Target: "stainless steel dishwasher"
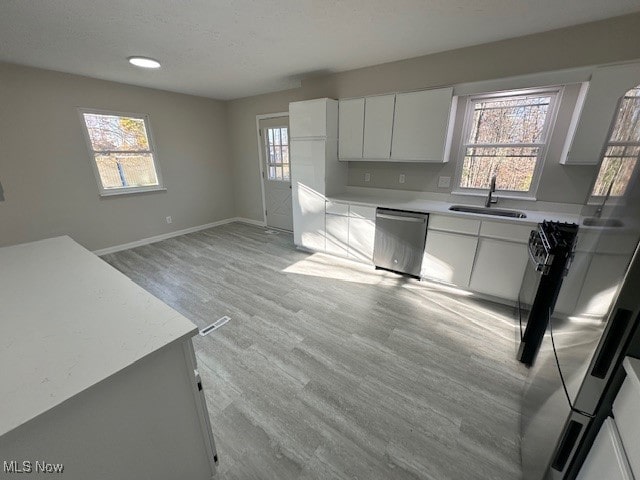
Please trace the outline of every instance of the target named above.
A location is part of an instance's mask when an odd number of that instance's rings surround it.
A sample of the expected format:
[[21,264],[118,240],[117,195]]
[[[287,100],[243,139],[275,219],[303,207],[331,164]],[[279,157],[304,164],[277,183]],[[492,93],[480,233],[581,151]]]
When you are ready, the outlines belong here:
[[376,267],[420,278],[422,260],[425,246],[428,218],[428,214],[408,211],[378,208],[376,214],[374,253],[374,263]]

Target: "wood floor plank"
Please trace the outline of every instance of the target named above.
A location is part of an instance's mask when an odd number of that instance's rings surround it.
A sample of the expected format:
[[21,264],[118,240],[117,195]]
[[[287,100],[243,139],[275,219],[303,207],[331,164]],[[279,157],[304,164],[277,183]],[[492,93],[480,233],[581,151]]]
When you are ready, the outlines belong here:
[[102,258],[203,328],[225,314],[233,320],[206,337],[196,337],[194,343],[220,459],[219,479],[426,479],[430,480],[491,479],[507,480],[520,478],[519,443],[520,393],[526,371],[515,361],[513,309],[474,298],[464,292],[406,278],[343,259],[295,250],[290,234],[235,223],[108,255]]

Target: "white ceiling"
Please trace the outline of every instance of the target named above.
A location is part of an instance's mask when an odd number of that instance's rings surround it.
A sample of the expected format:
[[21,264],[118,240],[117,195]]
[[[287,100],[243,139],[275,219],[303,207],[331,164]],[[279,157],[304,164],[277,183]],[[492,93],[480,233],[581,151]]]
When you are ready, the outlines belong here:
[[[157,0],[0,0],[0,60],[132,84],[223,99],[234,98],[294,87],[304,75],[341,71],[538,32],[639,11],[640,0]],[[132,55],[150,56],[163,62],[158,71],[147,71],[130,66],[125,59]]]

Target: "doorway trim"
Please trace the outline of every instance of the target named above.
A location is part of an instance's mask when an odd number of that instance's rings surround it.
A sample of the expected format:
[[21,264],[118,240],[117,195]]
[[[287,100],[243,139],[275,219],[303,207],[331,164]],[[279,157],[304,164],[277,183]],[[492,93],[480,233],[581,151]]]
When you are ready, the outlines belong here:
[[267,226],[266,204],[265,187],[264,183],[265,179],[263,152],[263,147],[260,132],[259,122],[264,119],[282,117],[289,117],[289,112],[282,112],[256,115],[256,137],[258,145],[258,156],[262,202],[262,213],[264,225]]

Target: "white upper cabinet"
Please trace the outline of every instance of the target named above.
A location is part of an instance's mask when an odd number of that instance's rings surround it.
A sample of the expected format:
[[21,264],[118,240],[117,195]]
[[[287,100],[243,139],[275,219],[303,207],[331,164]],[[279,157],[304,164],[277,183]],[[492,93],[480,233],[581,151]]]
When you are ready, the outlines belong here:
[[395,94],[367,97],[365,101],[364,130],[364,136],[363,157],[366,159],[389,159],[391,150],[392,133],[395,101]]
[[630,63],[628,64],[600,67],[595,70],[588,85],[584,85],[576,108],[564,151],[560,161],[564,164],[595,165],[600,162],[603,149],[608,140],[611,126],[621,97],[630,89],[640,84],[640,63]]
[[354,99],[339,100],[339,159],[361,159],[363,156],[363,143],[365,112],[365,98],[358,98]]
[[392,159],[398,161],[444,162],[449,159],[444,157],[452,103],[453,88],[443,88],[430,90],[397,94],[396,96],[391,155]]
[[334,100],[326,98],[289,103],[290,134],[290,138],[336,138],[337,134],[337,113],[338,103]]

